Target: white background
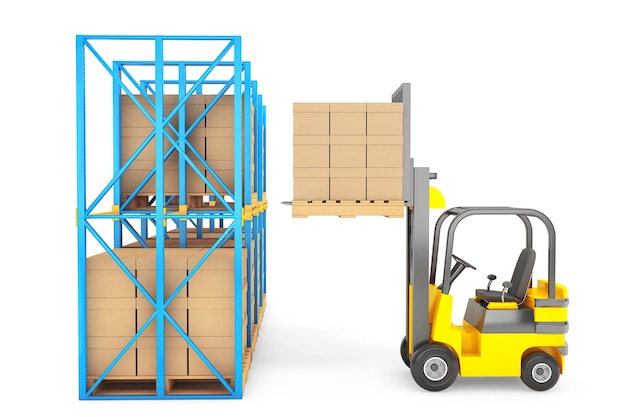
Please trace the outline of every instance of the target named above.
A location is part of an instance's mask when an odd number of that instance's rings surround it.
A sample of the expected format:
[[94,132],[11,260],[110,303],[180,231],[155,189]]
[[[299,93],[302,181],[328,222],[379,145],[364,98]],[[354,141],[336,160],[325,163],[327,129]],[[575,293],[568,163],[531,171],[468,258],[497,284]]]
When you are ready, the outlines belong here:
[[[622,219],[626,93],[626,7],[619,1],[324,1],[297,2],[257,1],[92,1],[6,1],[0,11],[3,143],[1,179],[3,242],[1,285],[2,339],[0,409],[2,415],[27,415],[57,411],[65,415],[118,416],[145,415],[319,415],[405,413],[474,414],[476,410],[514,415],[604,412],[620,405],[623,364],[624,225]],[[78,401],[77,349],[75,107],[75,35],[242,35],[243,59],[250,61],[267,109],[268,148],[268,306],[242,401]],[[556,387],[545,393],[532,392],[517,379],[458,379],[450,389],[439,393],[426,392],[416,385],[398,355],[405,322],[404,220],[380,218],[326,218],[292,219],[289,207],[279,203],[291,200],[292,103],[300,101],[389,101],[391,93],[404,81],[412,84],[412,151],[417,166],[428,166],[440,176],[435,185],[444,193],[447,205],[500,205],[533,207],[550,216],[557,230],[557,279],[569,287],[570,348],[565,371]],[[454,252],[479,268],[463,274],[453,289],[461,311],[473,288],[484,285],[489,272],[507,278],[519,248],[519,235],[498,224],[493,230],[470,226]]]

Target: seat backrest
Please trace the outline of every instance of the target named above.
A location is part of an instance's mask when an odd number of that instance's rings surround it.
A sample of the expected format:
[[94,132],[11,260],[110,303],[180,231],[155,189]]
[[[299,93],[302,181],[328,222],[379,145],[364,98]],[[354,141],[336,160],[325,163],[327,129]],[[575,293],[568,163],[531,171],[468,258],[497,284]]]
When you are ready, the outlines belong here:
[[511,279],[512,286],[509,288],[507,292],[518,300],[523,301],[525,298],[529,286],[536,257],[535,251],[531,248],[526,248],[521,251]]

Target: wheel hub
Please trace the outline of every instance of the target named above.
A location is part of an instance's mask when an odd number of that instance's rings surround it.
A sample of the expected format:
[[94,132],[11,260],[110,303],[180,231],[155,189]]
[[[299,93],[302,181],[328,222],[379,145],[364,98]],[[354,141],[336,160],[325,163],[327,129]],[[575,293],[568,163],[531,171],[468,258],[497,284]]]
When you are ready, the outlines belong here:
[[551,379],[552,373],[551,368],[547,364],[543,363],[539,363],[532,368],[532,378],[538,383],[544,383]]
[[442,358],[438,357],[432,357],[425,361],[423,369],[424,374],[429,380],[434,381],[439,381],[443,379],[446,375],[448,371],[448,367],[446,363]]

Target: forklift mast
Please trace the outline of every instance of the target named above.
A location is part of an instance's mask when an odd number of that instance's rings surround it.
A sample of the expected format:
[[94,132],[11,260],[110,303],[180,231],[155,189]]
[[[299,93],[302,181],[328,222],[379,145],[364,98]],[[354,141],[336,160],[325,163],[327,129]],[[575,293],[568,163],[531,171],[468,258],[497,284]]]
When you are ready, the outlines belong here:
[[392,95],[392,102],[403,102],[403,197],[406,207],[406,249],[407,285],[406,310],[407,314],[406,327],[406,337],[409,355],[413,350],[414,346],[428,341],[431,333],[431,327],[428,322],[429,290],[429,235],[430,179],[436,179],[436,173],[431,173],[428,167],[414,167],[414,162],[410,150],[411,141],[410,130],[411,115],[410,106],[410,84],[404,82]]

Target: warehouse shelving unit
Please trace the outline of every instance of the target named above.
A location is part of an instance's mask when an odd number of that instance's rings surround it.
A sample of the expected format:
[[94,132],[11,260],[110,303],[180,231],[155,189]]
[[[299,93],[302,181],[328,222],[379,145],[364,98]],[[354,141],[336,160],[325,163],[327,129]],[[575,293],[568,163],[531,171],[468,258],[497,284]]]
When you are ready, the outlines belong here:
[[[237,36],[94,36],[77,35],[76,40],[77,157],[77,204],[79,344],[79,396],[81,400],[100,399],[241,398],[262,320],[266,299],[266,252],[265,107],[256,82],[251,77],[251,63],[242,60],[241,38]],[[202,266],[222,247],[228,247],[232,241],[234,261],[234,288],[246,288],[244,292],[234,291],[234,331],[234,373],[224,376],[172,316],[168,308]],[[135,333],[100,375],[88,375],[88,257],[104,251],[133,284],[137,295],[145,297],[153,311],[147,321],[137,320]],[[234,118],[232,189],[191,143],[188,136],[225,95],[232,95]],[[155,375],[119,378],[108,374],[136,344],[140,336],[150,325],[155,326]],[[166,374],[166,326],[171,326],[187,345],[189,358],[195,354],[211,373],[211,379],[190,376],[171,378]],[[165,250],[171,248],[205,248],[206,252],[173,292],[165,296]],[[132,102],[152,124],[152,130],[131,155],[122,156],[122,98]],[[156,293],[153,297],[118,255],[117,250],[125,247],[150,248],[155,254]],[[154,146],[155,164],[133,191],[128,192],[121,183],[131,164],[148,146]],[[213,98],[189,127],[186,112],[193,96],[209,94]],[[178,191],[170,194],[163,189],[168,173],[164,163],[177,160]],[[192,196],[185,187],[191,179],[202,181],[206,193]],[[140,192],[150,180],[156,185],[151,196]],[[179,98],[167,108],[166,96],[173,93]],[[110,161],[103,169],[102,160]]]

